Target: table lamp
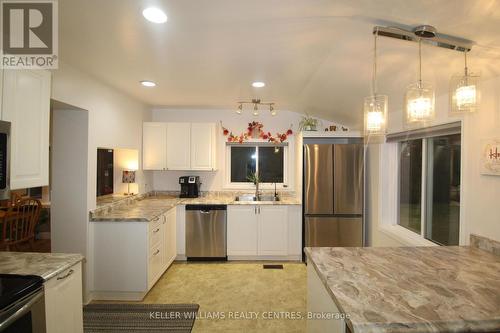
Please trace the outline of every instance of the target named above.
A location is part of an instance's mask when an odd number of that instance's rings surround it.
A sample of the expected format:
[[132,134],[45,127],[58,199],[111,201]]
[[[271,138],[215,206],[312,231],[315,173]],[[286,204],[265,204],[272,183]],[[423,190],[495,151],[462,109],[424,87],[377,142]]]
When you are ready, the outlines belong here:
[[122,179],[122,183],[124,183],[128,184],[128,188],[127,193],[124,194],[126,195],[131,195],[134,193],[130,193],[130,184],[135,183],[136,173],[136,171],[128,170],[123,170]]

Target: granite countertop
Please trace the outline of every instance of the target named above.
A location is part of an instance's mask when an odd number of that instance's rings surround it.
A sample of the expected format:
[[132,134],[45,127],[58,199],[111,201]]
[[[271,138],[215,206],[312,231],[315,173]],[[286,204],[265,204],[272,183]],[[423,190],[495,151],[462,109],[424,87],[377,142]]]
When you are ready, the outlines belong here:
[[472,247],[437,247],[368,248],[306,248],[308,262],[312,264],[329,293],[341,312],[349,316],[346,322],[353,333],[363,333],[398,332],[402,333],[439,332],[496,332],[500,330],[500,256]]
[[41,276],[46,281],[79,262],[84,260],[83,256],[79,254],[46,253],[34,253],[12,252],[0,252],[0,274],[9,274],[34,275]]
[[301,201],[292,196],[281,196],[279,201],[263,201],[259,202],[249,201],[235,201],[236,194],[232,192],[214,192],[216,193],[209,192],[198,198],[180,198],[174,194],[161,194],[130,197],[129,200],[120,200],[114,204],[109,204],[102,206],[90,213],[90,221],[95,222],[147,222],[152,221],[172,208],[178,205],[300,205]]

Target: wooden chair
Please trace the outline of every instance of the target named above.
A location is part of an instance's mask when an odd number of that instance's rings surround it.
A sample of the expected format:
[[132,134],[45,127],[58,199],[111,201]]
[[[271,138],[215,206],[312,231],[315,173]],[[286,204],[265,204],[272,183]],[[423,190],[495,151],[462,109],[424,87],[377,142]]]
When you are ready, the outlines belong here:
[[38,199],[27,198],[16,202],[13,206],[9,207],[3,218],[2,229],[2,233],[0,241],[0,247],[4,248],[8,251],[20,244],[25,243],[29,243],[32,252],[35,235],[35,228],[37,223],[38,223],[41,210],[41,203]]

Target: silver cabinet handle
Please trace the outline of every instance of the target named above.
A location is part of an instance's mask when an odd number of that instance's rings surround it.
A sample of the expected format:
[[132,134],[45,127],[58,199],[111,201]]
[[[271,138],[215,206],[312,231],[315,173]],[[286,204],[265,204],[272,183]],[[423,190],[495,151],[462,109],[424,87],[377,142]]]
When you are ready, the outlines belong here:
[[160,250],[158,248],[153,255],[156,256],[158,253],[159,255]]
[[258,214],[262,213],[261,212],[261,209],[259,205],[258,210]]
[[67,274],[66,274],[63,276],[61,276],[57,277],[57,280],[61,280],[65,279],[74,273],[74,270],[72,269],[70,269]]

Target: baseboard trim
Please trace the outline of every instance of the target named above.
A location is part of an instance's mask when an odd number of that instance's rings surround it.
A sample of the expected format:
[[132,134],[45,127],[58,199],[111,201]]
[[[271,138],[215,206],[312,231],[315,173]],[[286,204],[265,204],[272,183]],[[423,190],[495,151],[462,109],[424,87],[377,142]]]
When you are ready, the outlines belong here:
[[129,292],[109,291],[111,292],[105,291],[95,291],[91,293],[91,300],[100,301],[142,301],[148,292]]
[[301,255],[292,256],[260,255],[234,255],[232,256],[228,256],[228,261],[234,260],[243,261],[302,261],[302,259]]

